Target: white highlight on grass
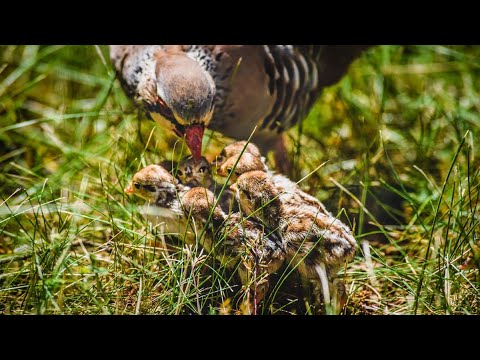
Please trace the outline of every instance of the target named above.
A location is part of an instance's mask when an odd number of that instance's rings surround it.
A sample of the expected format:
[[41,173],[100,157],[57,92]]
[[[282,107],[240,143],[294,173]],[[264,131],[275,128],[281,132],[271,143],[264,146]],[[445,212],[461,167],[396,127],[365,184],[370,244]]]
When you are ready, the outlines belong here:
[[143,286],[143,279],[141,276],[139,283],[139,289],[137,298],[137,302],[136,306],[135,315],[139,315],[140,313],[141,298],[142,294]]
[[325,265],[324,263],[320,263],[320,264],[315,266],[316,271],[319,276],[321,282],[323,295],[326,308],[330,307],[331,303],[330,295],[329,291],[328,280]]
[[371,283],[373,287],[378,287],[378,284],[379,285],[374,272],[373,264],[371,256],[370,247],[368,241],[364,240],[362,242],[361,240],[362,249],[364,253],[368,276]]
[[451,281],[450,277],[449,264],[447,259],[447,263],[445,267],[444,289],[445,293],[445,299],[447,303],[447,307],[446,312],[447,315],[451,315],[450,314],[449,308],[451,307],[451,299],[450,301],[451,294]]

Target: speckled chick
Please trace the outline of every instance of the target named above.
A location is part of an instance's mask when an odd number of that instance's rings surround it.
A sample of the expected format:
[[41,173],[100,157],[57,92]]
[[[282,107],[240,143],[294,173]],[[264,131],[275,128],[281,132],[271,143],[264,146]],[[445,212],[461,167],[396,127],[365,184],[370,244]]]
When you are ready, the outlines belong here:
[[234,192],[227,187],[221,192],[223,184],[216,183],[212,175],[211,166],[205,157],[202,157],[200,161],[196,162],[192,156],[187,156],[178,164],[176,172],[174,168],[173,173],[176,173],[177,179],[184,185],[191,187],[204,187],[212,191],[217,198],[220,194],[220,200],[219,204],[224,212],[228,213],[231,212],[239,212],[239,205],[235,199]]
[[275,172],[269,170],[267,166],[256,156],[251,153],[244,153],[238,161],[239,155],[235,155],[225,160],[225,161],[216,172],[221,176],[228,176],[228,174],[232,173],[230,179],[232,183],[236,181],[240,175],[250,171],[262,171],[268,173],[278,191],[283,202],[287,206],[289,206],[305,208],[305,211],[314,211],[328,215],[331,215],[322,203],[314,197],[301,190],[297,184],[283,175],[274,173]]
[[221,263],[231,269],[238,266],[238,272],[243,285],[248,288],[247,295],[253,302],[252,312],[256,313],[257,306],[265,296],[268,290],[269,284],[268,276],[278,270],[285,260],[285,255],[280,238],[270,231],[259,221],[254,219],[246,220],[238,213],[225,214],[219,206],[215,206],[215,198],[212,192],[204,188],[193,188],[185,193],[181,199],[185,214],[193,218],[197,235],[204,231],[206,240],[200,238],[199,241],[209,253],[213,254]]
[[[256,217],[262,221],[271,229],[278,231],[287,254],[287,260],[291,266],[296,267],[303,278],[313,280],[316,284],[316,290],[322,292],[325,304],[332,307],[336,313],[342,305],[342,294],[337,294],[344,291],[344,283],[337,276],[338,269],[355,255],[356,247],[356,242],[351,230],[338,219],[328,214],[315,211],[310,211],[306,208],[287,206],[279,195],[279,192],[270,175],[261,171],[253,171],[242,174],[231,188],[235,191],[242,209],[247,215]],[[333,301],[329,298],[333,295]]]
[[261,154],[260,150],[254,143],[245,141],[236,141],[224,147],[219,155],[217,155],[212,165],[219,167],[229,158],[238,155],[242,153],[248,153],[254,156],[259,158],[265,164],[265,158]]
[[150,165],[135,173],[130,183],[125,189],[125,193],[129,195],[135,195],[148,201],[140,210],[145,217],[155,225],[163,225],[165,235],[171,235],[183,237],[185,234],[187,242],[191,241],[192,235],[188,230],[187,223],[185,218],[179,201],[178,196],[186,192],[190,188],[178,183],[178,181],[164,168],[158,165]]
[[183,158],[178,165],[176,171],[176,175],[180,182],[184,185],[192,187],[203,187],[210,188],[214,182],[211,171],[211,167],[209,163],[206,158],[202,156],[200,160],[196,161],[192,156],[188,156]]

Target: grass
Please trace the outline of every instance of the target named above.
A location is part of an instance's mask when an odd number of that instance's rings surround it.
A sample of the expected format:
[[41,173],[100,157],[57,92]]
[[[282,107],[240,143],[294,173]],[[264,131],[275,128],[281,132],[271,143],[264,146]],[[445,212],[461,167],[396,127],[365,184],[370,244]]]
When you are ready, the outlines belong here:
[[[109,65],[107,48],[90,46],[0,46],[0,314],[220,314],[245,312],[240,285],[233,275],[197,248],[184,247],[181,242],[171,242],[137,212],[144,201],[126,197],[123,190],[134,172],[146,165],[179,156],[183,144],[170,134],[164,132],[135,109],[123,93]],[[355,258],[344,271],[349,291],[345,314],[480,314],[479,255],[479,151],[476,141],[480,134],[480,46],[381,46],[371,49],[355,62],[341,82],[325,90],[303,125],[288,131],[288,142],[294,164],[293,177],[297,182],[327,160],[326,164],[300,183],[303,189],[316,196],[353,228],[360,247]],[[264,314],[311,313],[306,294],[293,285],[298,282],[293,272],[287,279],[279,279],[274,293],[260,310]],[[217,134],[207,133],[208,155],[213,156],[226,142]]]

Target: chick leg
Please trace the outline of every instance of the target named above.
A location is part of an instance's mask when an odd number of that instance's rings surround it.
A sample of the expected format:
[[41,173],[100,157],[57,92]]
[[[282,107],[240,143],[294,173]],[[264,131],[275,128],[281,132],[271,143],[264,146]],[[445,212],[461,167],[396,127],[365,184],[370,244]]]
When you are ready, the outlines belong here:
[[335,304],[337,308],[337,313],[340,313],[344,307],[346,303],[346,290],[345,283],[343,279],[339,278],[340,279],[335,279],[333,282],[333,286],[336,295]]
[[323,296],[325,305],[326,314],[332,314],[331,303],[329,284],[326,268],[324,263],[323,262],[315,266],[315,269],[319,277],[322,289]]
[[339,314],[343,308],[346,302],[346,290],[344,281],[342,277],[338,277],[337,275],[339,268],[339,264],[329,264],[326,268],[327,272],[327,276],[329,281],[330,294],[331,294],[333,310],[335,314]]

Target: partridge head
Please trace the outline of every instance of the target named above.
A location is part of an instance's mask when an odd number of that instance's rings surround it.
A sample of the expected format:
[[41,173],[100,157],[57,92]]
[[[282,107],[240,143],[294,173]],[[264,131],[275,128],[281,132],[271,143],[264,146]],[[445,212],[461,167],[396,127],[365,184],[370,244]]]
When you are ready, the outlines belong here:
[[210,74],[203,69],[196,61],[191,59],[184,53],[171,53],[165,52],[157,56],[156,69],[156,102],[151,115],[157,121],[161,118],[168,121],[173,125],[175,133],[181,137],[185,136],[186,144],[190,149],[195,160],[200,161],[203,135],[205,127],[210,121],[213,114],[215,91],[215,84]]
[[172,171],[172,172],[183,185],[190,187],[202,187],[207,189],[214,193],[215,197],[219,198],[219,204],[223,211],[228,213],[232,211],[238,211],[238,206],[235,200],[234,195],[230,189],[226,188],[222,191],[223,185],[215,182],[212,175],[211,166],[205,157],[201,157],[200,161],[196,161],[190,156],[183,159]]
[[111,45],[111,56],[122,84],[130,96],[143,105],[149,116],[163,127],[172,130],[177,136],[185,138],[186,143],[195,159],[200,160],[204,129],[208,126],[213,115],[216,86],[211,74],[197,61],[192,58],[181,46],[169,45],[157,46]]

